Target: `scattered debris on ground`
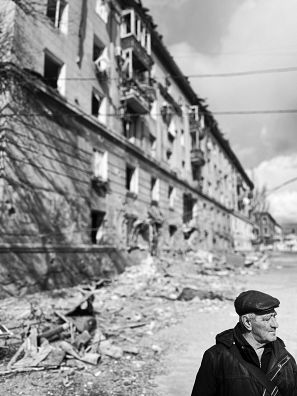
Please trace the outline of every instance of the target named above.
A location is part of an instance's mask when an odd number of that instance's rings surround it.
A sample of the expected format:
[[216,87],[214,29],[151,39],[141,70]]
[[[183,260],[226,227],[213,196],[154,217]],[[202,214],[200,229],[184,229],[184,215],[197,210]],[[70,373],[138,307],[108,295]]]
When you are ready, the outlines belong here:
[[175,324],[185,315],[189,306],[202,310],[218,309],[227,300],[233,300],[240,290],[239,278],[243,275],[259,269],[264,269],[268,262],[267,257],[256,255],[246,257],[242,266],[235,267],[224,257],[201,251],[158,258],[147,257],[137,266],[128,267],[125,272],[113,280],[104,279],[94,280],[89,284],[16,298],[2,300],[0,310],[1,319],[0,334],[0,379],[2,392],[9,396],[16,395],[41,396],[50,395],[61,396],[74,395],[155,396],[153,378],[158,369],[164,346],[156,344],[154,336],[161,330]]

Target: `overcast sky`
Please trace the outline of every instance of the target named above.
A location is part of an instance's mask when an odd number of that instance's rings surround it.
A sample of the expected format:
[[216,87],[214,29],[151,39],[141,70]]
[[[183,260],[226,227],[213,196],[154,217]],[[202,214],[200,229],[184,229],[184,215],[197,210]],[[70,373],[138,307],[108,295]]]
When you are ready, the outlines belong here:
[[[297,109],[297,0],[143,0],[143,5],[148,7],[166,44],[185,75],[210,74],[276,69],[274,73],[227,77],[200,78],[194,77],[190,78],[193,87],[199,96],[206,99],[211,112]],[[227,115],[215,115],[224,134],[230,141],[233,149],[245,168],[253,171],[259,184],[266,184],[268,189],[273,188],[297,175],[297,113],[287,114]],[[271,213],[279,222],[290,221],[297,222],[297,181],[269,195]],[[276,71],[285,68],[295,68],[295,71],[287,72]]]

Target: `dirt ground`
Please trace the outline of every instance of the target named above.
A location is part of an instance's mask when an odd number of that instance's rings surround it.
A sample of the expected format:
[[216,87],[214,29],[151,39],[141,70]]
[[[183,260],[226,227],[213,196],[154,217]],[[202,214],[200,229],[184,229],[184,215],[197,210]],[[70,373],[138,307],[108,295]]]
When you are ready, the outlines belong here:
[[[232,301],[225,301],[221,306],[211,310],[200,312],[194,304],[188,307],[186,317],[175,326],[161,331],[158,336],[171,341],[171,348],[163,359],[163,371],[155,377],[156,387],[157,396],[171,396],[190,395],[196,374],[201,362],[204,351],[214,344],[216,334],[234,326],[238,320]],[[250,289],[260,290],[276,297],[281,301],[280,306],[277,310],[279,327],[277,333],[279,337],[283,339],[288,349],[296,359],[297,355],[297,337],[295,329],[296,321],[296,316],[292,307],[297,297],[296,281],[297,271],[297,255],[289,254],[275,254],[269,258],[269,265],[263,270],[252,270],[243,276],[239,277],[239,283],[245,290]]]
[[[208,312],[223,311],[242,288],[242,278],[252,270],[244,267],[233,269],[223,257],[210,258],[207,254],[192,254],[154,259],[148,257],[137,266],[129,267],[126,271],[110,283],[102,284],[94,282],[69,289],[65,289],[41,293],[20,298],[11,298],[1,301],[0,309],[1,321],[14,333],[14,337],[7,341],[1,341],[0,381],[1,393],[10,396],[51,396],[84,396],[160,396],[160,383],[154,379],[162,373],[166,373],[166,360],[164,359],[176,346],[168,336],[168,329],[178,328],[176,325],[191,316],[190,312],[195,311],[206,324]],[[36,328],[38,333],[58,325],[57,311],[62,316],[77,304],[88,293],[94,294],[93,307],[97,327],[111,346],[111,351],[106,352],[97,347],[101,357],[98,364],[92,365],[67,355],[59,367],[45,367],[42,362],[37,367],[22,367],[27,372],[18,372],[13,368],[8,370],[7,365],[30,329]],[[66,331],[50,343],[58,347],[61,340],[69,341],[69,335]]]

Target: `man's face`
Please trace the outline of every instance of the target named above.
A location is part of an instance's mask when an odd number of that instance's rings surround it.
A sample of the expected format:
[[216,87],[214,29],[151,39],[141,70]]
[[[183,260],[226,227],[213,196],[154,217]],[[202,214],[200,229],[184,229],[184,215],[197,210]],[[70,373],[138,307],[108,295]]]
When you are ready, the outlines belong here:
[[278,324],[276,319],[276,315],[277,315],[275,311],[264,315],[255,315],[251,321],[252,325],[252,334],[256,341],[263,344],[277,340],[276,339],[276,329],[278,328]]

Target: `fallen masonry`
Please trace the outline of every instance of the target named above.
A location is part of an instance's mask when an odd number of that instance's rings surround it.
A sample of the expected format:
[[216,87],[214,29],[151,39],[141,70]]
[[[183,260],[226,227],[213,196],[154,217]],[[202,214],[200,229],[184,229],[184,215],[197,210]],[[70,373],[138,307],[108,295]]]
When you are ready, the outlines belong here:
[[[202,310],[216,309],[227,300],[232,300],[242,287],[238,280],[245,274],[267,267],[267,258],[262,256],[254,257],[252,266],[250,257],[246,266],[244,259],[241,266],[232,266],[225,257],[216,256],[206,252],[189,252],[188,254],[158,258],[147,257],[138,265],[128,267],[124,273],[113,279],[101,279],[75,287],[2,300],[0,310],[1,323],[0,334],[1,349],[0,374],[1,386],[7,395],[13,395],[10,390],[13,385],[29,376],[34,379],[34,394],[30,382],[24,386],[23,394],[48,395],[47,391],[53,391],[56,396],[71,394],[83,395],[95,385],[108,395],[113,395],[123,387],[129,395],[153,394],[153,386],[150,381],[149,372],[157,367],[162,356],[164,346],[155,343],[155,336],[162,328],[174,325],[184,315],[189,304]],[[147,389],[151,389],[151,393],[147,393]]]

